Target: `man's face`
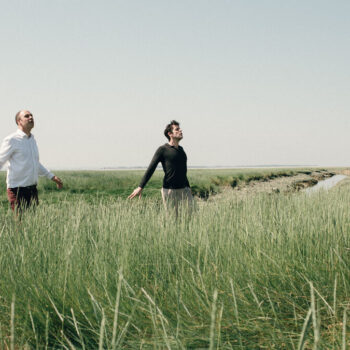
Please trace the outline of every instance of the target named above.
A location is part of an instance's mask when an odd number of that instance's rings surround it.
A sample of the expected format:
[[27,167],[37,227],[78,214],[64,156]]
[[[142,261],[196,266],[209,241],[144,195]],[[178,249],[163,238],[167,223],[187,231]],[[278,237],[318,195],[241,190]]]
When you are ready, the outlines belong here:
[[174,139],[180,140],[184,137],[183,136],[182,130],[179,125],[172,125],[172,131],[173,132],[169,133],[170,137],[172,137]]
[[29,111],[22,111],[20,114],[19,120],[18,121],[18,125],[25,129],[32,129],[34,126],[34,119],[32,113]]

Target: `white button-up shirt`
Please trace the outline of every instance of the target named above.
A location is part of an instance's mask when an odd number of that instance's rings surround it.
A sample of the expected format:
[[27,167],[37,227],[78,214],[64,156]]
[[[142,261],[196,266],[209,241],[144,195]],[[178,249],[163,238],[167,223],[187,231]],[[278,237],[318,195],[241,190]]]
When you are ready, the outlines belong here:
[[33,135],[32,134],[28,137],[24,132],[19,129],[17,131],[5,138],[0,148],[0,170],[6,162],[8,163],[7,176],[7,188],[24,187],[34,185],[38,183],[38,176],[45,176],[50,179],[51,179],[55,176],[39,162],[39,155],[37,145]]

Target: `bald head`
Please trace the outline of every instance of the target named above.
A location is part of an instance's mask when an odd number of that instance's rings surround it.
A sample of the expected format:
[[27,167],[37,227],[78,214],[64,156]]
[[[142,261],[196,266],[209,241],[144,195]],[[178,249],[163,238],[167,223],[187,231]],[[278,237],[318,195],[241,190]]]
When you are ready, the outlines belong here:
[[20,118],[20,116],[23,111],[22,110],[18,112],[17,112],[15,117],[15,121],[18,126],[18,122]]
[[34,126],[34,120],[33,116],[31,112],[27,110],[21,110],[16,114],[15,119],[16,123],[20,129],[29,135],[31,130]]

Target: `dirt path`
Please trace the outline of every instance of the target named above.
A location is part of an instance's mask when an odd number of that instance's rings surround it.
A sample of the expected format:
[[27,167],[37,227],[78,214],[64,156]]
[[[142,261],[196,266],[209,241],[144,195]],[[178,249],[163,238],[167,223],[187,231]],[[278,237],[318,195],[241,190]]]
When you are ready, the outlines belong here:
[[281,193],[296,192],[315,185],[319,182],[336,174],[333,172],[321,170],[320,171],[316,170],[308,173],[301,173],[294,176],[284,176],[264,181],[251,181],[247,183],[244,183],[234,188],[228,187],[223,188],[221,192],[215,195],[209,197],[209,200],[219,200],[222,196],[226,195],[230,192],[240,197],[245,197],[249,195],[261,193]]

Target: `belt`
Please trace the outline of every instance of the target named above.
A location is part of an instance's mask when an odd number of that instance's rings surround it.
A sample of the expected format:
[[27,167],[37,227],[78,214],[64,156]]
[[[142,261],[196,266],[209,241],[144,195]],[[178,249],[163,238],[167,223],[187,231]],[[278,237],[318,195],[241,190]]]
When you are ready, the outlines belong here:
[[38,185],[32,185],[28,186],[22,187],[8,188],[11,190],[20,190],[22,189],[27,190],[25,189],[30,190],[35,190],[37,186]]

